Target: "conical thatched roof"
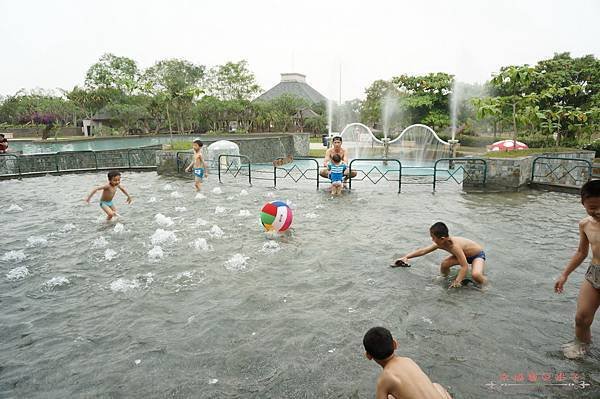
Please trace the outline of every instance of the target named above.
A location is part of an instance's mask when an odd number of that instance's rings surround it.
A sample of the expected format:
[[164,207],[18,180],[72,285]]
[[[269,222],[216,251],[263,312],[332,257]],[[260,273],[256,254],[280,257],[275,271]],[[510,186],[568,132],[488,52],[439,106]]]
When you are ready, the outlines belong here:
[[281,82],[255,99],[254,101],[268,101],[278,97],[284,94],[290,94],[304,99],[312,103],[326,102],[327,98],[306,83],[305,75],[297,73],[281,73]]

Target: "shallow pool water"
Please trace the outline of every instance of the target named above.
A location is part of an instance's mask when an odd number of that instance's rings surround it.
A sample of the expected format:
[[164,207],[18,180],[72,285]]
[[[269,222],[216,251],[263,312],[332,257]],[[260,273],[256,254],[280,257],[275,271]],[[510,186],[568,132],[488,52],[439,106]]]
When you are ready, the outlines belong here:
[[[117,221],[105,222],[96,197],[89,206],[83,200],[94,185],[105,182],[105,174],[53,176],[0,182],[0,198],[4,209],[0,230],[2,245],[0,252],[0,397],[54,398],[77,397],[271,398],[372,398],[379,367],[363,356],[362,337],[371,326],[386,325],[401,344],[397,353],[412,358],[436,381],[447,387],[458,398],[599,397],[600,372],[597,350],[584,361],[565,360],[559,345],[572,339],[577,295],[587,264],[583,265],[571,275],[563,295],[553,294],[553,282],[577,247],[577,222],[585,214],[576,196],[556,193],[463,194],[457,186],[447,185],[432,195],[430,185],[407,186],[399,196],[391,184],[353,183],[353,191],[335,199],[309,182],[284,182],[274,190],[266,180],[249,187],[242,179],[225,178],[221,185],[213,173],[197,195],[191,181],[157,176],[154,172],[123,173],[122,182],[136,200],[128,206],[119,192],[114,200],[121,216]],[[448,224],[451,234],[469,237],[484,244],[488,258],[487,273],[492,285],[483,290],[470,287],[448,291],[446,281],[438,276],[438,266],[444,255],[441,251],[413,260],[410,269],[389,268],[392,258],[429,243],[428,227],[440,219]],[[295,214],[291,232],[278,237],[263,233],[258,214],[264,202],[277,199],[288,201]],[[576,391],[572,385],[547,386],[538,381],[529,385],[497,386],[520,378],[545,374],[570,380],[574,372],[591,385]]]

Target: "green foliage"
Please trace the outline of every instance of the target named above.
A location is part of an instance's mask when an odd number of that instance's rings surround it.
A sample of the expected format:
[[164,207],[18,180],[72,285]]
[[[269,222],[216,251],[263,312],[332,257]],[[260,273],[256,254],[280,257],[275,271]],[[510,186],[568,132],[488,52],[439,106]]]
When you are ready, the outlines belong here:
[[538,148],[518,150],[508,151],[500,151],[488,152],[483,155],[490,158],[512,158],[523,157],[532,155],[536,155],[549,154],[560,152],[574,152],[579,150],[575,148],[563,147],[553,147],[549,148]]
[[222,100],[243,100],[250,101],[261,89],[257,83],[254,75],[248,68],[247,61],[243,60],[236,63],[231,62],[211,68],[207,74],[206,83],[207,90],[209,94]]
[[135,61],[126,57],[120,57],[107,53],[102,56],[97,63],[93,64],[86,73],[85,86],[93,90],[100,89],[115,89],[126,94],[132,94],[138,88],[139,70]]
[[518,137],[518,141],[525,143],[530,148],[547,148],[556,146],[556,143],[554,139],[551,135],[535,134],[534,135],[520,136]]

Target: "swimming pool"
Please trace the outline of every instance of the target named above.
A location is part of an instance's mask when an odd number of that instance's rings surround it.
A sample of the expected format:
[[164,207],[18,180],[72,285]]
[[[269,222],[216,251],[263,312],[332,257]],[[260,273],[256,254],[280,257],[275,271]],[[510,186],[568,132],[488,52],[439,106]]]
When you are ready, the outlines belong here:
[[[379,366],[363,357],[362,338],[367,329],[378,324],[388,327],[401,344],[397,353],[413,358],[433,380],[449,388],[456,398],[551,397],[598,397],[600,379],[597,350],[587,360],[576,362],[563,359],[559,345],[572,339],[576,297],[586,268],[584,264],[570,276],[564,295],[553,294],[553,282],[575,250],[578,242],[577,222],[585,213],[576,196],[561,193],[531,192],[496,194],[464,194],[455,185],[431,194],[429,188],[410,186],[399,195],[378,185],[353,185],[353,192],[334,199],[308,182],[289,183],[275,190],[262,181],[253,186],[231,179],[221,186],[213,173],[197,196],[190,181],[145,173],[124,173],[122,181],[136,201],[129,207],[118,192],[115,203],[123,217],[118,222],[106,223],[96,201],[89,206],[82,201],[94,184],[104,183],[105,174],[64,175],[0,182],[0,194],[5,209],[1,226],[0,290],[2,294],[0,396],[37,398],[92,397],[305,398],[372,398]],[[438,265],[444,254],[437,252],[413,261],[410,269],[389,269],[390,260],[429,242],[428,226],[439,219],[447,223],[451,234],[462,235],[483,243],[488,256],[487,273],[492,285],[483,291],[472,288],[448,290],[446,282],[438,277]],[[591,386],[576,392],[573,387],[525,386],[491,387],[490,382],[501,383],[501,377],[532,373],[570,374],[577,371]],[[257,218],[263,203],[276,198],[289,201],[295,213],[291,233],[275,239],[264,234]]]

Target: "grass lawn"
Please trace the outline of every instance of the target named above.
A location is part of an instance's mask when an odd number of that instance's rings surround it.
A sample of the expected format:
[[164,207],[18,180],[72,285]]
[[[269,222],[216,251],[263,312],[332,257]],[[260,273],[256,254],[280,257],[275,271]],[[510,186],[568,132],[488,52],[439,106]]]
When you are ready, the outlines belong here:
[[325,156],[326,148],[321,148],[323,149],[310,149],[309,152],[309,157],[323,158]]

